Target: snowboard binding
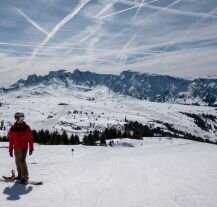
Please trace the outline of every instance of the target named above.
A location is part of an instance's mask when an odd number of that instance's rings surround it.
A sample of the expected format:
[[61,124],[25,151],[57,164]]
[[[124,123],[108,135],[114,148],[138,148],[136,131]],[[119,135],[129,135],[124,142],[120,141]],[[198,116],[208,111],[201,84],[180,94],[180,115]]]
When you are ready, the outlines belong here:
[[11,170],[12,175],[7,177],[8,176],[3,176],[2,175],[3,179],[5,179],[5,182],[14,182],[15,178],[15,171],[13,170]]

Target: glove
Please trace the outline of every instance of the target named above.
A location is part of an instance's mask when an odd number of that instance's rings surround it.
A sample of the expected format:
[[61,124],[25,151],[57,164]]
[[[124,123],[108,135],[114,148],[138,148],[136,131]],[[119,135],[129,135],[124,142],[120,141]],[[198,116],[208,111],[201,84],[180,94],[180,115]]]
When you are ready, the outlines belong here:
[[9,153],[10,157],[13,157],[13,151],[10,151]]
[[29,150],[29,155],[32,155],[33,151],[34,150]]

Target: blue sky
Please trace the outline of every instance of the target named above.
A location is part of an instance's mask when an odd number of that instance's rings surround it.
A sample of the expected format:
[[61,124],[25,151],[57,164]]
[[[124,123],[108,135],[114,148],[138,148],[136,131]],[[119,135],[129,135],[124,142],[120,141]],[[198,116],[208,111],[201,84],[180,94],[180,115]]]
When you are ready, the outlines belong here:
[[25,78],[30,74],[46,74],[52,70],[65,69],[72,71],[76,68],[101,73],[119,74],[122,70],[133,70],[143,72],[165,74],[180,77],[217,77],[217,0],[45,0],[37,0],[33,1],[25,0],[0,0],[0,86],[6,86],[13,83],[21,78]]

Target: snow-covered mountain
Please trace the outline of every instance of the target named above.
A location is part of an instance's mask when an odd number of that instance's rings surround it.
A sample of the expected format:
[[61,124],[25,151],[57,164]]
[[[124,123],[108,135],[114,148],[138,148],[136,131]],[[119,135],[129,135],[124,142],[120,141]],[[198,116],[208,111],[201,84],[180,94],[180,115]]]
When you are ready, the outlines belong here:
[[[11,90],[7,93],[3,93],[0,97],[0,122],[4,120],[5,131],[0,131],[0,135],[6,135],[10,125],[14,122],[13,114],[19,110],[26,114],[26,121],[31,125],[32,129],[38,130],[42,129],[56,130],[60,131],[65,130],[69,133],[77,134],[82,139],[83,135],[95,130],[101,131],[108,127],[113,127],[122,130],[127,121],[137,121],[142,124],[154,127],[158,127],[166,131],[173,131],[172,128],[184,132],[206,139],[212,140],[216,140],[217,134],[217,111],[214,107],[204,106],[185,105],[165,103],[160,103],[143,100],[113,92],[105,86],[90,87],[86,85],[79,85],[68,81],[68,87],[65,87],[65,82],[59,79],[54,78],[33,86],[19,86],[20,90]],[[61,72],[61,74],[66,74]]]
[[[216,153],[216,145],[201,143],[189,140],[168,138],[152,137],[141,140],[115,139],[113,147],[75,145],[71,146],[47,146],[35,144],[35,150],[32,156],[27,159],[30,176],[30,180],[44,181],[44,185],[40,186],[21,185],[14,183],[2,183],[0,187],[1,193],[0,206],[12,206],[15,201],[17,207],[30,205],[35,207],[42,206],[85,206],[92,207],[99,206],[103,207],[123,205],[127,207],[160,206],[185,206],[194,207],[205,206],[214,207],[217,201],[216,196]],[[26,121],[34,130],[45,129],[63,131],[79,135],[80,139],[85,134],[96,129],[100,131],[108,127],[114,127],[122,130],[127,120],[136,121],[145,125],[161,128],[166,131],[171,131],[171,128],[215,141],[217,134],[217,111],[215,107],[153,102],[126,95],[129,91],[128,86],[127,76],[131,77],[133,86],[138,84],[132,76],[132,72],[123,72],[120,76],[108,75],[101,75],[88,72],[81,72],[77,70],[72,74],[62,70],[57,72],[51,72],[46,76],[29,76],[27,80],[21,80],[7,89],[3,89],[0,98],[0,136],[6,136],[10,126],[14,121],[14,113],[18,111],[24,112]],[[10,169],[15,169],[14,160],[8,156],[8,143],[0,143],[1,166],[0,171],[1,175],[9,175]],[[123,93],[118,92],[118,86],[125,80],[126,87],[121,88]],[[182,80],[183,84],[191,81]]]
[[105,86],[113,92],[125,95],[144,100],[147,100],[155,102],[163,102],[183,104],[198,105],[202,105],[217,106],[217,79],[205,79],[199,78],[192,80],[187,80],[164,75],[148,74],[146,73],[142,74],[137,72],[131,71],[124,71],[119,75],[101,74],[97,74],[89,71],[83,72],[76,69],[73,73],[62,70],[56,71],[52,71],[47,75],[43,76],[31,75],[25,80],[20,80],[16,83],[12,85],[8,88],[1,88],[0,91],[3,92],[13,91],[19,89],[30,86],[45,85],[49,86],[54,84],[63,86],[67,88],[70,88],[75,85],[82,86],[86,86],[90,88],[98,86]]

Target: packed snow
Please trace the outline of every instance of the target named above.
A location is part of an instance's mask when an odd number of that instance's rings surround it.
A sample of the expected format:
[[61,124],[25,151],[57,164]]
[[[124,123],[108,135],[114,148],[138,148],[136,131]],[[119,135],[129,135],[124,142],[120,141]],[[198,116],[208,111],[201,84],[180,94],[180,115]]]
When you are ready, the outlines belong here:
[[[144,140],[131,140],[127,139],[119,140],[114,140],[114,147],[90,146],[48,146],[36,145],[35,150],[33,155],[27,158],[30,176],[30,180],[39,181],[44,180],[43,186],[35,186],[1,182],[0,187],[0,207],[23,207],[25,206],[38,207],[44,206],[49,207],[67,207],[71,206],[80,207],[118,207],[122,206],[127,207],[142,207],[146,206],[153,207],[200,207],[204,206],[209,207],[216,207],[217,199],[217,146],[209,144],[196,142],[187,140],[166,138],[144,138]],[[1,161],[0,175],[9,175],[11,169],[15,169],[14,159],[10,158],[8,154],[7,143],[0,143],[0,153]]]

